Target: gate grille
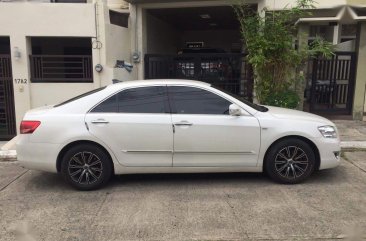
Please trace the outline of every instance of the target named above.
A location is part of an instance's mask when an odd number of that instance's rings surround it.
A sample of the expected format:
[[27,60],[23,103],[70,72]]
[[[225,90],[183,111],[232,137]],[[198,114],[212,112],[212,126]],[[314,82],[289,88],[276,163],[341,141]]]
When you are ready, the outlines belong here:
[[208,54],[192,54],[170,55],[161,55],[149,54],[145,55],[145,79],[187,79],[198,80],[206,82],[252,101],[253,85],[253,76],[251,67],[247,62],[244,54],[216,54]]
[[13,87],[11,65],[11,60],[10,55],[0,55],[0,140],[8,140],[16,135],[15,118],[14,100],[13,95]]
[[339,114],[350,114],[352,109],[352,103],[354,91],[355,69],[355,58],[356,56],[354,52],[338,52],[330,59],[319,58],[313,60],[313,71],[312,78],[311,97],[310,110],[313,112],[331,112]]

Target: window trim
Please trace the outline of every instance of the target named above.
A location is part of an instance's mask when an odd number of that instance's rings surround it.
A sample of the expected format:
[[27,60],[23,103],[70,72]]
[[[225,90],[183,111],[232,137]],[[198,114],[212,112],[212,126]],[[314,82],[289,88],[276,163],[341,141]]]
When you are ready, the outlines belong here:
[[[90,108],[87,112],[87,114],[91,113],[100,114],[102,113],[107,114],[133,114],[142,115],[149,114],[158,115],[162,115],[171,114],[171,106],[169,102],[168,92],[167,85],[162,85],[156,84],[158,85],[145,85],[137,86],[127,87],[111,94],[106,97]],[[165,95],[166,99],[163,101],[164,105],[165,113],[135,113],[117,112],[92,112],[92,110],[103,102],[115,95],[117,95],[123,91],[139,88],[145,88],[147,87],[161,87],[165,88]]]
[[[182,87],[186,87],[195,88],[207,91],[211,93],[224,99],[230,103],[230,105],[235,103],[231,100],[222,95],[201,86],[188,85],[178,84],[168,84],[167,87],[168,99],[169,99],[171,114],[180,115],[198,115],[217,116],[230,116],[230,114],[191,114],[192,113],[185,114],[173,113],[173,109],[174,111],[176,107],[175,106],[174,100],[171,98],[169,90],[169,87],[176,87],[174,86]],[[242,109],[243,109],[240,105],[239,107]]]

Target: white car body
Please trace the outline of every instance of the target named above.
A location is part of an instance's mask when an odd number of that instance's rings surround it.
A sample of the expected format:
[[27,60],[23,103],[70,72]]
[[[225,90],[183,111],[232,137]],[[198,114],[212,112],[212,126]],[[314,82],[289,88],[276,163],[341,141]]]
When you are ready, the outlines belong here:
[[[182,80],[148,80],[144,81],[132,81],[111,85],[96,93],[58,107],[49,106],[31,110],[25,114],[24,120],[36,120],[42,122],[33,134],[20,134],[17,146],[17,153],[20,164],[27,168],[56,173],[60,171],[59,154],[72,143],[83,141],[96,143],[104,148],[111,156],[115,174],[136,173],[177,173],[200,172],[262,172],[265,154],[271,145],[279,139],[290,136],[295,136],[305,140],[316,148],[319,161],[318,169],[332,168],[339,165],[340,159],[335,153],[340,151],[340,138],[325,138],[318,130],[319,126],[335,126],[332,122],[324,118],[313,114],[283,108],[269,107],[269,112],[261,112],[254,109],[233,97],[202,82]],[[103,100],[115,93],[125,89],[147,86],[190,86],[206,90],[222,97],[241,108],[241,116],[223,115],[158,114],[112,113],[90,113],[91,109]],[[189,122],[192,126],[179,126],[174,123]],[[109,123],[94,123],[100,121]]]

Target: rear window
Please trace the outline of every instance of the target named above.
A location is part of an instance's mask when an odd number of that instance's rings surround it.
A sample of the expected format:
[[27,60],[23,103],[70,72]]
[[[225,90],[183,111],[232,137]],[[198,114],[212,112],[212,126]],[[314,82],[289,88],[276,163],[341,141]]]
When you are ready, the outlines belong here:
[[72,98],[61,103],[54,106],[54,107],[58,107],[74,101],[90,95],[98,92],[106,88],[107,87],[100,87],[102,88],[95,89],[93,90],[80,95]]

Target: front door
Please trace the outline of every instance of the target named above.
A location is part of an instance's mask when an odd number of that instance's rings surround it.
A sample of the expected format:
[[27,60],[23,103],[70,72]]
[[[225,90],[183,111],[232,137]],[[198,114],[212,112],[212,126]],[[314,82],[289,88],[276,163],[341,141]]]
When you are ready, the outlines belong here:
[[0,140],[8,140],[12,138],[16,135],[15,118],[15,113],[13,91],[12,73],[11,66],[11,60],[10,55],[0,55]]
[[257,165],[258,154],[260,146],[260,130],[258,120],[254,117],[250,115],[244,116],[229,116],[229,107],[231,102],[207,90],[195,87],[179,86],[168,86],[168,90],[172,111],[172,120],[174,127],[174,145],[173,166],[188,167],[209,167],[242,166],[251,167]]
[[86,116],[86,122],[91,133],[110,147],[116,156],[120,164],[127,166],[137,166],[141,167],[146,166],[172,166],[173,138],[173,131],[167,98],[166,86],[155,86],[151,87],[140,87],[123,90],[107,99],[90,111]]

